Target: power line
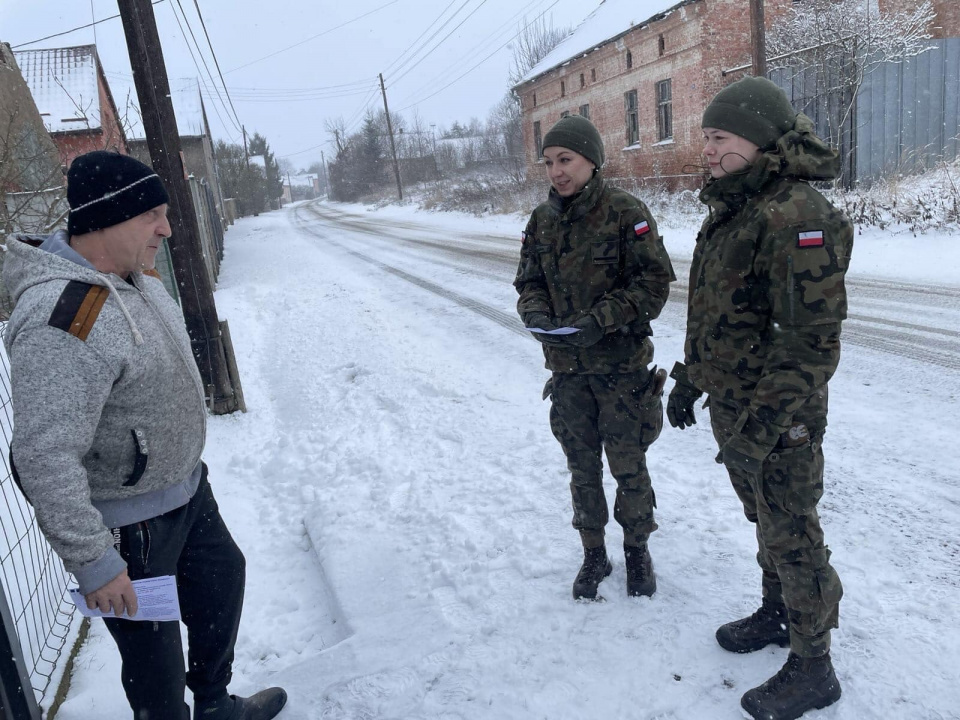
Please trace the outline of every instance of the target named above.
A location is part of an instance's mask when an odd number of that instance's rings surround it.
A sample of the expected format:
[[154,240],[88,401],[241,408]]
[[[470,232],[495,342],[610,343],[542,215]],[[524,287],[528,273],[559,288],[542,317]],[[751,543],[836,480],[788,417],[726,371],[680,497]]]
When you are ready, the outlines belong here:
[[452,0],[444,9],[427,27],[393,62],[384,69],[384,72],[388,72],[416,45],[419,41],[446,13],[458,0]]
[[[406,98],[415,97],[426,89],[435,87],[447,78],[458,72],[460,68],[464,67],[469,60],[477,56],[495,43],[507,32],[511,32],[513,24],[517,18],[524,17],[526,12],[550,0],[532,0],[496,29],[468,51],[462,54],[462,58],[425,84],[413,92],[407,94]],[[510,37],[511,41],[520,34],[514,33]]]
[[[16,49],[57,37],[65,35],[103,23],[121,17],[117,14],[99,20],[61,32],[50,35],[34,40],[12,46],[11,49]],[[153,0],[152,5],[156,5],[165,1],[163,0]]]
[[[415,50],[394,69],[394,72],[398,72],[406,65],[430,43],[439,33],[443,31],[464,8],[469,4],[470,0],[464,0],[462,4],[456,9],[452,15],[448,18]],[[433,23],[431,23],[431,27],[442,17],[443,13]],[[427,32],[425,31],[420,37]]]
[[539,16],[522,28],[520,32],[513,36],[507,41],[455,79],[429,95],[401,109],[397,112],[402,112],[424,101],[433,97],[457,82],[489,59],[512,42],[523,31],[559,2],[559,0],[554,0]]
[[198,0],[194,0],[194,4],[209,48],[220,78],[222,84],[235,117],[239,122],[239,118],[234,107],[233,102],[230,96],[229,90],[226,85],[214,50],[208,33],[205,24],[198,2]]
[[396,83],[414,69],[441,46],[447,39],[478,11],[485,5],[488,0],[482,0],[482,2],[459,23],[441,40],[429,51],[397,77],[391,80]]
[[[228,108],[223,99],[213,77],[198,41],[187,17],[182,5],[181,0],[176,0],[176,3],[180,10],[181,14],[196,48],[218,97],[226,112]],[[241,129],[242,124],[234,108],[234,115],[230,122],[236,121],[235,124],[236,129]]]
[[391,0],[385,4],[366,13],[327,30],[323,32],[310,37],[304,40],[247,63],[228,70],[228,74],[275,56],[282,53],[349,25],[377,12],[396,3],[400,0]]
[[[200,68],[186,34],[183,29],[180,19],[176,12],[176,8],[171,4],[171,10],[180,29],[181,35],[187,48],[199,76],[203,74]],[[223,127],[226,129],[227,125],[224,121],[219,109],[216,104],[212,102],[212,106]],[[241,127],[230,117],[228,112],[228,117],[236,130],[241,130]],[[226,107],[221,98],[220,99],[225,111]],[[197,81],[199,92],[199,78]],[[185,16],[183,21],[186,22]]]

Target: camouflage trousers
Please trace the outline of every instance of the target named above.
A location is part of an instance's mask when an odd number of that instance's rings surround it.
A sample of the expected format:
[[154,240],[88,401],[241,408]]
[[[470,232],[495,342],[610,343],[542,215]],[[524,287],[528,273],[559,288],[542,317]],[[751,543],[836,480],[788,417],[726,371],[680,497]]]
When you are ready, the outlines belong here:
[[[785,604],[789,621],[791,650],[804,658],[825,655],[830,649],[830,629],[838,627],[838,610],[843,591],[839,577],[829,562],[830,552],[825,543],[816,507],[823,493],[824,460],[821,444],[825,419],[825,395],[819,418],[815,407],[802,408],[795,417],[794,426],[802,422],[811,429],[810,433],[794,433],[800,440],[791,440],[789,432],[784,433],[777,445],[764,461],[759,474],[751,474],[735,468],[727,468],[734,489],[742,503],[747,520],[755,524],[758,547],[757,560],[762,571],[762,588],[764,597]],[[740,412],[740,408],[711,398],[709,402],[711,422],[714,435],[721,448],[729,436]],[[810,405],[820,402],[815,398]]]
[[585,549],[604,545],[604,530],[608,520],[608,510],[602,482],[602,450],[606,451],[609,468],[617,483],[614,517],[623,528],[625,546],[643,545],[657,526],[654,520],[655,498],[646,464],[646,451],[659,436],[662,426],[662,388],[654,388],[654,376],[648,369],[634,373],[603,375],[554,373],[543,394],[552,396],[550,419],[552,431],[562,446],[570,472],[574,527],[579,531]]

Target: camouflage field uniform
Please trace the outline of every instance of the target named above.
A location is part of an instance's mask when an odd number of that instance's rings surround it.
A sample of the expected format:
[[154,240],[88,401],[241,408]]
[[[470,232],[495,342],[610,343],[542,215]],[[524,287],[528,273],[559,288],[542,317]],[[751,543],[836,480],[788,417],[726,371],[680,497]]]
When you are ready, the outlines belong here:
[[659,388],[647,366],[653,357],[650,321],[658,316],[666,300],[674,274],[654,221],[645,205],[628,193],[607,187],[599,171],[567,208],[552,189],[549,200],[534,211],[526,227],[515,285],[519,294],[518,311],[522,319],[533,313],[546,313],[563,327],[590,313],[606,333],[593,347],[581,348],[570,345],[543,345],[547,368],[554,372],[544,391],[544,398],[552,395],[551,426],[566,455],[572,477],[573,521],[586,548],[602,546],[608,514],[602,483],[601,451],[605,448],[610,469],[618,484],[614,515],[624,529],[625,545],[640,546],[657,527],[653,515],[655,501],[645,458],[646,449],[658,438],[662,424],[662,382]]
[[848,219],[805,181],[834,178],[840,165],[837,155],[813,135],[810,120],[800,114],[796,126],[742,175],[731,175],[710,182],[700,196],[710,211],[698,237],[691,267],[685,361],[671,373],[679,380],[687,380],[708,395],[712,426],[718,444],[762,461],[759,475],[728,467],[730,478],[748,519],[756,525],[764,596],[777,602],[782,596],[788,611],[792,651],[806,658],[824,655],[829,649],[829,629],[837,627],[842,585],[829,559],[816,508],[823,491],[823,458],[821,444],[827,421],[827,384],[840,359],[840,326],[847,313],[844,279],[853,243],[852,226]]

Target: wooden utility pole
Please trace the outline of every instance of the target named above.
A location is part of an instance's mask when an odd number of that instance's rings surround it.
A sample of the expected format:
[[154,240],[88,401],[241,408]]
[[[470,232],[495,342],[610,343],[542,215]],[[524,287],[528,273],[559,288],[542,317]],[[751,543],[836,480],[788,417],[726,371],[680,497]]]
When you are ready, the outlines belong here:
[[238,377],[231,378],[230,367],[235,367],[232,348],[224,344],[224,337],[214,301],[212,284],[205,268],[198,224],[189,187],[185,178],[181,149],[160,42],[151,0],[118,0],[152,165],[170,195],[168,217],[173,235],[168,239],[183,312],[194,355],[206,390],[209,407],[216,414],[227,414],[243,408],[242,392]]
[[379,77],[387,123],[388,131],[390,139],[391,149],[399,199],[403,199],[401,179],[399,170],[399,166],[397,158],[392,125],[389,112],[382,73],[380,73]]
[[752,64],[752,72],[755,77],[766,77],[766,58],[764,4],[764,0],[750,0],[751,38]]
[[243,139],[245,160],[245,164],[248,170],[249,168],[249,159],[247,143],[247,138],[245,128],[245,124],[242,128]]
[[326,164],[325,155],[323,151],[321,151],[322,165],[324,180],[325,193],[329,196],[329,183]]

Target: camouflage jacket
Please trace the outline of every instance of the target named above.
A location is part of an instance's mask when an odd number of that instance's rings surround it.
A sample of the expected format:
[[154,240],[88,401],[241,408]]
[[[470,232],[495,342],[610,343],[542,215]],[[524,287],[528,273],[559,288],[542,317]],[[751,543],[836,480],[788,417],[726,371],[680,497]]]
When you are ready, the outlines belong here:
[[699,197],[710,209],[698,237],[691,265],[684,367],[678,364],[672,375],[680,381],[689,381],[712,399],[742,407],[732,442],[737,451],[763,459],[790,425],[796,412],[817,395],[810,405],[822,408],[809,429],[813,433],[825,427],[825,388],[840,359],[840,326],[848,311],[844,280],[853,242],[852,223],[805,181],[835,178],[839,168],[839,155],[814,135],[811,120],[800,114],[795,127],[742,175],[731,175],[709,182]]
[[524,232],[519,266],[514,284],[519,294],[517,309],[523,320],[531,313],[547,313],[560,326],[568,326],[589,313],[605,331],[604,337],[592,347],[580,348],[570,345],[543,345],[547,368],[553,371],[586,374],[630,373],[645,368],[653,356],[650,321],[658,316],[667,299],[670,282],[676,279],[655,223],[646,206],[630,194],[606,185],[599,171],[567,208],[552,188],[548,200],[534,210]]

